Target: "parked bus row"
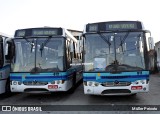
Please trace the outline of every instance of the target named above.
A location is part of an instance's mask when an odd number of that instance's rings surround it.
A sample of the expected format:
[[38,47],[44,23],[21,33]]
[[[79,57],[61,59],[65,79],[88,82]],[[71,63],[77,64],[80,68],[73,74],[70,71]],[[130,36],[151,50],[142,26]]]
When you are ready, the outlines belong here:
[[[10,84],[10,88],[11,92],[47,92],[70,91],[75,87],[76,83],[83,78],[83,85],[85,94],[103,95],[122,95],[135,94],[141,92],[149,92],[149,79],[150,71],[154,71],[156,68],[155,57],[153,53],[151,53],[154,48],[153,39],[150,31],[144,29],[142,22],[138,21],[110,21],[108,22],[104,22],[92,23],[86,24],[82,34],[79,34],[77,38],[67,30],[63,28],[57,28],[47,27],[37,28],[19,29],[15,31],[14,38],[10,39],[6,42],[3,38],[3,51],[1,58],[6,58],[6,61],[3,59],[3,62],[11,63],[11,71],[8,71]],[[2,68],[5,72],[8,69],[4,68],[6,64],[1,64]],[[6,79],[5,83],[9,82]],[[2,86],[7,85],[3,83]],[[3,54],[5,51],[5,55]]]

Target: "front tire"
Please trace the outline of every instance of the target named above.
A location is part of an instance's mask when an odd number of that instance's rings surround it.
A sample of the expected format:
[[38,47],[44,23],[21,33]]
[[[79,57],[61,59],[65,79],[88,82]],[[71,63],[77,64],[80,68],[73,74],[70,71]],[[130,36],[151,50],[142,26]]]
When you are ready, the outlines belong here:
[[10,95],[11,94],[10,83],[9,78],[6,83],[5,92],[6,95]]
[[69,90],[68,93],[71,94],[75,91],[76,81],[76,73],[74,73],[73,76],[72,82],[72,86]]

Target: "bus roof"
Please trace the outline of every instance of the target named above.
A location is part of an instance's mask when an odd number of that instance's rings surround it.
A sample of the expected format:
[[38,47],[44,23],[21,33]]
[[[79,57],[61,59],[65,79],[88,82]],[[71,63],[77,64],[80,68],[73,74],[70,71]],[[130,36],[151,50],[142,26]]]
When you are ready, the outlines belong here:
[[21,29],[16,30],[15,33],[14,37],[18,38],[22,38],[35,37],[47,37],[45,36],[50,37],[57,36],[61,36],[65,37],[66,35],[69,36],[70,39],[77,43],[77,39],[66,29],[59,27],[41,27],[37,28],[33,28]]

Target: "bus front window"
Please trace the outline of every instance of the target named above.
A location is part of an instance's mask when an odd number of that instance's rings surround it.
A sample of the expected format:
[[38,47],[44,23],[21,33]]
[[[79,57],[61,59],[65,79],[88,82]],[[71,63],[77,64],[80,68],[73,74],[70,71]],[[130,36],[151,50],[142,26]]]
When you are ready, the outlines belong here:
[[14,65],[12,71],[15,72],[28,72],[32,69],[34,68],[35,56],[35,47],[34,43],[35,45],[34,41],[35,43],[34,39],[27,39],[27,40],[20,38],[22,39],[14,39],[15,45],[15,51],[16,49]]
[[[64,54],[63,48],[64,50],[63,42],[63,38],[51,38],[44,46],[44,42],[49,38],[32,38],[25,40],[27,39],[16,39],[14,40],[15,42],[16,56],[15,63],[13,67],[13,71],[16,72],[49,72],[62,71],[64,70],[63,66],[64,66],[63,60],[64,56],[63,52]],[[43,45],[43,50],[42,48]]]
[[112,72],[115,71],[127,71],[144,70],[145,68],[144,61],[143,42],[143,38],[142,40],[143,34],[142,32],[122,32],[120,33],[111,33],[91,34],[86,34],[85,37],[86,37],[85,44],[86,45],[85,50],[85,57],[84,59],[85,61],[84,66],[85,64],[84,70],[88,72],[89,71],[93,72],[100,71]]
[[[40,68],[43,72],[47,72],[52,71],[52,72],[57,71],[62,71],[64,70],[63,66],[64,66],[63,60],[64,52],[64,48],[63,39],[61,38],[52,38],[49,40],[46,38],[42,38],[44,39],[38,39],[37,44],[37,51],[36,55],[37,57],[36,62],[36,66]],[[48,41],[46,44],[45,42],[48,40]],[[43,49],[42,47],[43,45]]]

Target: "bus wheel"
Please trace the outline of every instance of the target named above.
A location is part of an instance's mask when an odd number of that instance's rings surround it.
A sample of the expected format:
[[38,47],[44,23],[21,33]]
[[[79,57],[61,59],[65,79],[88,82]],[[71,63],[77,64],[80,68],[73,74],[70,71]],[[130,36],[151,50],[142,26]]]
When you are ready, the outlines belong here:
[[7,94],[7,95],[11,94],[10,86],[10,82],[11,81],[7,80],[5,90],[5,94]]
[[69,90],[68,93],[71,94],[74,92],[76,84],[76,73],[74,73],[73,76],[72,82],[72,86]]

